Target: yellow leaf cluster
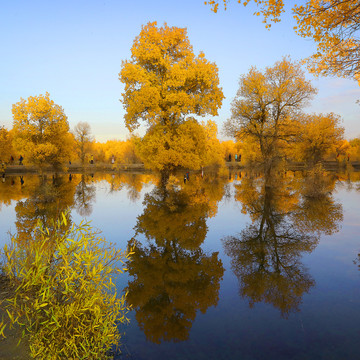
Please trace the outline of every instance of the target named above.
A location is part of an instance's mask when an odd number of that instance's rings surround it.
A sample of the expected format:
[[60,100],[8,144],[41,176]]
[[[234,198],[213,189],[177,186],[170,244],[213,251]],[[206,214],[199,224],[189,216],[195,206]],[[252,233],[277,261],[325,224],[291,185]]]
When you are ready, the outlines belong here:
[[125,297],[117,298],[113,277],[123,271],[124,261],[128,259],[130,254],[117,250],[95,234],[88,224],[81,223],[78,227],[74,225],[69,228],[67,215],[63,214],[55,223],[54,231],[50,231],[39,223],[34,232],[33,242],[25,246],[19,243],[17,237],[13,237],[11,246],[5,246],[4,250],[5,262],[3,266],[4,273],[14,287],[13,295],[3,303],[12,324],[16,323],[24,329],[23,335],[28,338],[32,357],[39,359],[107,359],[106,351],[119,342],[120,336],[117,329],[117,322],[127,322],[126,315]]
[[140,156],[143,160],[146,167],[151,169],[155,169],[161,171],[165,169],[173,169],[181,167],[192,169],[198,169],[206,164],[207,158],[207,142],[205,130],[196,120],[192,119],[184,122],[174,129],[163,125],[153,126],[141,140],[138,145],[138,151]]
[[[310,38],[314,40],[317,46],[317,51],[307,59],[308,68],[314,75],[334,75],[352,78],[359,82],[360,70],[360,58],[359,54],[360,42],[359,38],[360,22],[360,13],[358,0],[307,0],[302,4],[295,4],[292,10],[294,17],[298,25],[294,28],[297,34],[305,38]],[[255,12],[254,15],[262,15],[267,28],[271,26],[269,22],[276,22],[280,21],[281,12],[284,12],[284,2],[281,0],[254,0],[253,2],[260,7],[260,12]],[[219,0],[212,0],[204,3],[211,6],[213,11],[216,13],[219,6]],[[238,3],[242,3],[246,6],[251,0],[237,0]],[[223,0],[225,10],[229,0]]]
[[165,25],[159,29],[157,23],[153,22],[143,26],[139,36],[135,39],[131,50],[132,56],[130,61],[123,61],[119,78],[125,85],[122,101],[126,110],[125,123],[129,130],[133,130],[139,126],[139,120],[143,120],[149,125],[162,124],[160,125],[177,124],[182,121],[184,116],[190,114],[203,115],[208,114],[217,115],[217,110],[221,105],[224,96],[219,86],[218,71],[216,64],[208,62],[202,53],[195,57],[185,29]]
[[316,94],[316,90],[306,78],[300,64],[292,61],[286,57],[267,68],[263,72],[252,67],[249,72],[241,77],[239,83],[239,89],[235,98],[232,103],[232,117],[224,123],[226,134],[238,140],[250,138],[250,142],[256,142],[260,150],[263,160],[274,158],[277,154],[296,133],[297,129],[295,120],[297,112]]
[[109,140],[104,143],[96,142],[93,147],[93,149],[96,154],[96,158],[100,160],[108,163],[112,163],[112,159],[114,156],[114,166],[121,164],[128,164],[139,163],[141,162],[136,152],[136,147],[137,139],[134,135],[128,139],[124,141],[118,140]]
[[[266,28],[270,28],[271,26],[269,22],[279,22],[281,14],[284,12],[284,4],[283,0],[254,0],[254,2],[259,8],[260,6],[260,11],[255,11],[254,15],[258,16],[262,13],[264,20],[262,21],[266,24]],[[205,1],[205,5],[210,5],[213,12],[217,13],[219,6],[220,0],[208,0],[210,1]],[[252,0],[235,0],[240,4],[247,6]],[[227,4],[230,0],[222,0],[225,11],[227,8]]]
[[62,108],[51,100],[48,92],[45,95],[31,96],[26,100],[22,99],[12,107],[13,119],[14,145],[18,151],[27,161],[41,166],[47,164],[58,166],[65,163],[69,160],[72,144],[72,137],[69,132],[69,127],[67,118]]
[[347,1],[343,0],[309,0],[303,5],[295,5],[293,9],[295,18],[297,22],[296,32],[301,36],[307,38],[311,38],[317,43],[317,52],[308,59],[309,70],[315,74],[328,75],[335,75],[355,78],[358,82],[360,73],[359,66],[360,62],[359,57],[359,53],[360,41],[358,37],[360,13],[358,1],[354,0]]
[[[131,132],[140,125],[139,121],[144,121],[149,130],[140,145],[140,155],[147,166],[153,169],[162,170],[167,162],[171,167],[186,166],[192,168],[200,167],[201,163],[198,155],[202,152],[205,145],[203,136],[199,136],[201,129],[190,116],[195,115],[203,116],[207,114],[216,115],[224,97],[219,83],[217,66],[206,59],[203,53],[195,56],[186,33],[186,29],[174,27],[170,27],[166,24],[162,27],[157,28],[157,23],[153,22],[143,26],[139,35],[134,41],[131,51],[131,60],[123,61],[119,79],[126,86],[121,98],[126,111],[125,120],[126,125]],[[159,141],[159,150],[155,149]]]
[[0,164],[2,160],[5,164],[6,163],[10,161],[10,157],[15,155],[12,144],[12,131],[8,131],[5,127],[0,127]]
[[334,153],[336,154],[337,150],[344,139],[344,128],[340,126],[341,119],[338,115],[331,113],[325,114],[302,115],[299,125],[299,130],[297,140],[292,149],[294,158],[298,160],[314,164],[322,160],[325,160],[328,155]]

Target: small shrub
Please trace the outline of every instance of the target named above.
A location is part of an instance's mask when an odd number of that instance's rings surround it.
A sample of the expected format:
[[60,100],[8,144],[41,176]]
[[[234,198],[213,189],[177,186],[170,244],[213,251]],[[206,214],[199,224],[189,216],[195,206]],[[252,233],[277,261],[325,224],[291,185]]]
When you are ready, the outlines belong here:
[[[13,294],[1,304],[8,314],[11,325],[18,324],[23,330],[23,337],[28,337],[31,356],[38,359],[107,359],[106,351],[120,342],[120,335],[117,328],[118,322],[126,322],[125,296],[118,298],[113,280],[113,276],[124,271],[123,264],[131,254],[117,250],[94,232],[88,223],[69,226],[67,217],[63,213],[61,220],[57,220],[51,232],[39,222],[35,229],[32,243],[20,245],[16,236],[12,237],[10,246],[5,246],[3,251],[4,259],[2,266],[3,275],[8,278],[14,289]],[[4,332],[4,324],[0,328]]]

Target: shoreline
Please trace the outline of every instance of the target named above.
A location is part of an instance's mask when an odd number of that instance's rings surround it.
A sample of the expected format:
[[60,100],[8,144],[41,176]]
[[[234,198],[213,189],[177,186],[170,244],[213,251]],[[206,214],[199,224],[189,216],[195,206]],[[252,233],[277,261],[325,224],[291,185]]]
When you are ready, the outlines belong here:
[[[146,169],[142,163],[134,164],[116,164],[96,163],[94,164],[88,164],[84,165],[78,164],[69,164],[64,169],[58,170],[51,166],[47,166],[40,169],[33,165],[7,165],[5,172],[5,175],[33,174],[50,173],[80,174],[83,173],[108,172],[112,173],[125,172],[142,172],[140,173],[152,172],[152,170]],[[325,170],[342,170],[350,166],[354,170],[360,170],[360,161],[341,162],[341,163],[334,161],[323,161],[322,164]],[[242,169],[251,169],[251,166],[245,166],[238,162],[233,161],[224,163],[229,170]],[[288,162],[285,167],[289,170],[306,170],[307,167],[305,163],[300,163]],[[198,172],[202,170],[194,170]]]

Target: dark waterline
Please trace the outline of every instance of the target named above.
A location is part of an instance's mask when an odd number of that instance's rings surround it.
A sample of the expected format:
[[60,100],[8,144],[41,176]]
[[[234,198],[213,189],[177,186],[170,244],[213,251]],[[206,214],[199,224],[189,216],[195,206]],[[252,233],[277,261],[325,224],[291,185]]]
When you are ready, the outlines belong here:
[[[299,173],[283,175],[267,184],[264,178],[237,173],[232,175],[230,182],[192,176],[187,184],[182,185],[182,179],[165,193],[155,187],[156,177],[127,174],[123,179],[109,175],[81,178],[81,175],[46,180],[47,188],[41,188],[37,176],[24,176],[22,185],[19,177],[8,177],[5,183],[0,183],[1,209],[0,225],[2,245],[8,241],[7,231],[21,231],[21,221],[55,215],[61,208],[70,206],[72,218],[75,223],[86,217],[110,241],[124,249],[134,235],[137,241],[139,257],[134,259],[129,268],[132,275],[121,276],[117,283],[119,289],[127,288],[135,309],[129,314],[130,325],[120,328],[124,333],[121,358],[143,359],[360,359],[358,343],[360,332],[360,274],[357,261],[360,250],[359,232],[360,226],[360,183],[358,173],[336,176],[332,174],[324,187],[322,196],[318,198],[307,198],[304,192],[310,181],[304,181]],[[0,354],[11,354],[0,345]]]

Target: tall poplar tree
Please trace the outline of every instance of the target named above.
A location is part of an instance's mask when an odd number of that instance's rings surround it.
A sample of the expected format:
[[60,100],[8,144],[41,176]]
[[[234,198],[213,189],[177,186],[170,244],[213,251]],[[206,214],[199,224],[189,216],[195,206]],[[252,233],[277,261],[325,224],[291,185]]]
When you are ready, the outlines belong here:
[[[173,169],[177,167],[198,167],[199,161],[195,161],[192,155],[195,147],[195,157],[202,157],[202,147],[205,153],[205,141],[199,141],[205,137],[193,116],[216,115],[224,97],[222,90],[219,86],[218,69],[216,65],[208,61],[203,53],[195,56],[185,28],[170,27],[166,24],[162,27],[157,27],[157,23],[153,22],[143,26],[139,35],[135,38],[131,51],[131,60],[123,61],[119,78],[121,82],[125,84],[125,90],[122,96],[122,102],[126,111],[125,118],[125,124],[129,130],[133,131],[139,127],[141,120],[148,128],[141,147],[145,165],[153,169],[159,170],[166,175]],[[184,148],[173,149],[173,143],[184,143]],[[155,155],[162,160],[156,165],[153,160]],[[187,146],[191,143],[196,145]]]

